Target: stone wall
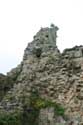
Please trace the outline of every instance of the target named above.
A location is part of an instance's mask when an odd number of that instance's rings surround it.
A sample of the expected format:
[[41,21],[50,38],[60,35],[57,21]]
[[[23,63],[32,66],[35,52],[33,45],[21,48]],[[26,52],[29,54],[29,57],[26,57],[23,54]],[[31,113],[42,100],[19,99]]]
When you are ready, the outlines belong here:
[[[30,100],[31,92],[35,89],[38,91],[39,97],[46,100],[50,100],[54,103],[61,104],[65,109],[65,116],[67,116],[67,120],[61,116],[56,117],[55,118],[53,108],[55,107],[45,108],[40,110],[39,121],[39,125],[55,125],[59,123],[59,124],[74,125],[82,125],[83,123],[83,46],[76,46],[70,49],[65,49],[61,54],[57,47],[56,42],[57,32],[58,28],[52,25],[50,28],[41,28],[41,30],[34,36],[34,40],[30,43],[28,45],[24,52],[24,55],[23,60],[20,66],[8,73],[9,76],[15,76],[11,74],[18,74],[18,77],[16,77],[16,83],[13,88],[12,87],[6,96],[5,96],[0,105],[1,105],[2,109],[9,110],[15,110],[13,109],[18,108],[22,109],[25,101],[28,106]],[[12,100],[9,99],[12,98]]]

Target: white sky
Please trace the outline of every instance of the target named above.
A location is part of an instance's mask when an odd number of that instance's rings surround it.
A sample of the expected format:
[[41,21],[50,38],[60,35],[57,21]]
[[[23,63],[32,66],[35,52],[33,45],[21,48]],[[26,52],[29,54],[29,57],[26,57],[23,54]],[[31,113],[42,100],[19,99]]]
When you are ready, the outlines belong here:
[[16,67],[18,63],[19,64],[22,59],[24,51],[27,45],[27,43],[32,41],[33,37],[35,34],[40,28],[40,27],[44,27],[48,26],[52,23],[53,23],[59,27],[57,43],[58,46],[61,51],[65,48],[74,47],[72,46],[78,45],[82,45],[83,43],[83,0],[0,0],[0,72],[4,73],[8,72],[11,68]]

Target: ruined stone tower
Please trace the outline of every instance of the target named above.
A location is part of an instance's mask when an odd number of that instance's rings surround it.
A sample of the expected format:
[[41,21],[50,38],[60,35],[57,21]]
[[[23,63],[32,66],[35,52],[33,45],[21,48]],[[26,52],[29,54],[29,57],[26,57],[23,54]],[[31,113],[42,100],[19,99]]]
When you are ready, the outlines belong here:
[[[0,103],[0,121],[1,123],[4,118],[5,122],[9,122],[6,124],[11,125],[11,121],[7,121],[6,117],[15,120],[16,118],[16,125],[28,125],[82,125],[83,123],[83,46],[76,46],[72,48],[64,50],[61,54],[58,48],[56,41],[58,28],[52,24],[48,29],[48,27],[44,28],[41,28],[34,37],[32,42],[27,44],[29,45],[25,48],[23,59],[19,66],[9,72],[6,77],[8,78],[10,77],[13,81],[12,86],[8,88],[6,94],[4,94],[3,98]],[[13,121],[12,125],[15,125]]]

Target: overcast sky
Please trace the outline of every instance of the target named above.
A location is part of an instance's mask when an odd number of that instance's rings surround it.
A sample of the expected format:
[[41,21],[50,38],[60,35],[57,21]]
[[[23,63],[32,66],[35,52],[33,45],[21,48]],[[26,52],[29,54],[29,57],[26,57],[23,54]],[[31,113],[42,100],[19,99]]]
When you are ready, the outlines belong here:
[[61,51],[66,48],[68,48],[72,47],[76,45],[82,45],[83,43],[83,0],[0,0],[0,72],[3,73],[10,71],[10,69],[17,66],[17,64],[19,64],[22,59],[24,51],[27,45],[27,43],[32,41],[33,37],[38,30],[42,27],[50,26],[51,23],[53,23],[57,26],[59,27],[57,43],[58,46]]

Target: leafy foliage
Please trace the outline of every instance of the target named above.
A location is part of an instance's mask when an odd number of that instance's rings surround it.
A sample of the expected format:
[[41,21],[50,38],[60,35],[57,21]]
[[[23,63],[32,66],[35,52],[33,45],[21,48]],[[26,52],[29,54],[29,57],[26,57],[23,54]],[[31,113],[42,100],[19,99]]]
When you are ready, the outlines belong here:
[[41,98],[35,101],[37,102],[34,104],[35,107],[39,109],[44,108],[50,107],[48,108],[53,107],[54,107],[54,110],[56,115],[60,115],[63,116],[65,111],[65,109],[59,104],[57,104],[49,100],[41,99]]
[[0,112],[0,125],[21,125],[21,112],[16,111],[14,112],[9,113],[7,112]]
[[31,106],[38,110],[38,109],[41,110],[39,109],[50,107],[48,108],[53,107],[54,107],[55,113],[57,115],[59,115],[64,116],[65,110],[61,105],[51,101],[52,100],[46,100],[39,97],[38,92],[35,91],[33,94],[33,96],[31,98]]
[[29,102],[30,100],[30,103],[26,103],[26,101],[25,99],[23,105],[23,109],[22,111],[18,111],[18,110],[10,112],[0,111],[0,125],[38,125],[38,119],[40,111],[42,108],[49,108],[53,107],[54,109],[55,115],[60,116],[64,116],[65,109],[59,104],[55,103],[50,100],[46,100],[41,98],[38,93],[38,91],[34,90],[36,91],[32,91],[31,94],[31,96]]

